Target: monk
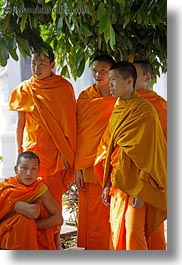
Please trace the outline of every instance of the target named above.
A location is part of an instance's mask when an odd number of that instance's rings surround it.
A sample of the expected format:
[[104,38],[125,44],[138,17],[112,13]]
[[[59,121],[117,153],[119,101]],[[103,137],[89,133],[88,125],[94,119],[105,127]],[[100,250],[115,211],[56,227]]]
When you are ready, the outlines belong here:
[[[110,92],[113,97],[118,98],[114,108],[107,128],[103,136],[99,145],[95,162],[94,172],[98,180],[103,183],[103,191],[102,195],[103,203],[110,208],[111,240],[110,249],[117,250],[149,250],[150,248],[148,240],[152,233],[157,230],[167,217],[167,201],[166,197],[167,191],[167,175],[166,170],[167,166],[166,159],[166,142],[157,113],[152,104],[139,96],[135,91],[135,86],[137,75],[134,65],[128,62],[123,61],[113,65],[110,70]],[[159,240],[156,233],[156,240]]]
[[152,104],[158,113],[164,135],[167,141],[167,102],[164,98],[159,95],[154,91],[150,90],[150,83],[153,73],[153,68],[151,64],[147,61],[143,60],[138,60],[133,63],[137,71],[137,79],[135,89],[140,96],[152,103]]
[[3,183],[0,183],[0,203],[1,207],[0,214],[0,249],[15,250],[57,250],[56,242],[54,240],[54,232],[53,228],[63,223],[63,220],[60,207],[52,196],[46,185],[41,180],[39,176],[40,161],[38,156],[35,153],[28,151],[19,154],[15,168],[16,176],[5,179]]
[[[166,141],[167,141],[167,102],[164,98],[159,95],[154,91],[150,90],[150,82],[152,78],[153,72],[153,68],[150,62],[143,60],[138,60],[133,63],[137,71],[137,79],[135,87],[135,89],[140,96],[147,100],[153,105],[156,110],[158,114],[159,118],[162,128]],[[165,249],[166,247],[166,243],[164,239],[164,224],[163,224],[149,237],[148,242],[148,246],[150,243],[150,249]],[[156,234],[158,239],[157,241],[156,239]]]
[[97,150],[97,147],[100,141],[102,135],[106,127],[114,105],[116,100],[109,94],[109,69],[114,62],[113,58],[106,54],[102,54],[94,58],[92,62],[92,69],[94,84],[83,91],[80,94],[77,101],[77,143],[75,163],[76,174],[75,175],[75,182],[79,190],[78,207],[78,222],[77,245],[78,247],[82,247],[88,250],[108,250],[109,248],[110,233],[109,216],[109,209],[103,204],[101,199],[102,191],[102,187],[95,177],[93,171],[93,167]]
[[[18,116],[16,133],[17,145],[17,150],[18,154],[27,150],[35,152],[40,158],[40,174],[47,185],[50,191],[62,209],[62,196],[74,180],[74,161],[76,146],[76,101],[72,85],[60,75],[56,75],[53,71],[55,64],[54,59],[54,55],[52,51],[49,51],[44,57],[33,53],[31,65],[32,67],[32,76],[29,80],[25,80],[15,88],[11,94],[9,102],[9,109],[18,112]],[[55,236],[59,242],[60,240],[60,227],[58,227],[55,232]]]

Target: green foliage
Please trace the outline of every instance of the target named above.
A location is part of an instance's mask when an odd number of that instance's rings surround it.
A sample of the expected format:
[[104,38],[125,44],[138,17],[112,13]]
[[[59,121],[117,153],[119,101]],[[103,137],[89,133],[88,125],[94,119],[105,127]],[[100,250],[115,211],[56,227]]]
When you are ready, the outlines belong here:
[[31,55],[32,51],[43,54],[45,53],[49,46],[49,45],[44,42],[40,34],[40,30],[39,25],[41,24],[50,22],[51,20],[50,16],[44,13],[40,14],[41,10],[41,6],[47,8],[49,7],[44,4],[44,1],[31,1],[28,3],[22,0],[12,1],[13,0],[5,1],[0,0],[0,5],[0,59],[0,65],[5,66],[10,55],[14,60],[18,60],[17,47],[24,59]]
[[147,59],[153,64],[155,76],[160,76],[160,69],[163,74],[167,71],[167,1],[163,0],[107,0],[103,1],[95,0],[91,1],[69,0],[49,0],[29,1],[21,0],[11,1],[13,0],[4,1],[0,0],[1,5],[0,24],[0,64],[5,66],[10,55],[17,61],[17,46],[25,59],[32,52],[45,53],[49,45],[53,48],[57,57],[57,64],[62,74],[67,77],[71,74],[75,80],[82,75],[86,63],[91,61],[95,56],[101,53],[108,53],[118,60]]

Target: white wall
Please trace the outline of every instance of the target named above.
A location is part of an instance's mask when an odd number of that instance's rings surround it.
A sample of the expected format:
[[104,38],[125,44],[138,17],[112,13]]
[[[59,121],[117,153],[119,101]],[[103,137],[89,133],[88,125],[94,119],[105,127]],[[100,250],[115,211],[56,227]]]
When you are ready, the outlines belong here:
[[3,161],[0,165],[0,182],[4,177],[8,177],[14,174],[15,152],[15,126],[17,114],[16,112],[9,111],[8,106],[8,102],[10,94],[14,87],[21,82],[21,78],[20,63],[10,59],[6,67],[1,67],[0,70],[0,153],[3,157]]
[[167,100],[167,74],[162,74],[160,78],[157,79],[157,83],[155,84],[153,88],[155,92],[156,92],[161,96]]

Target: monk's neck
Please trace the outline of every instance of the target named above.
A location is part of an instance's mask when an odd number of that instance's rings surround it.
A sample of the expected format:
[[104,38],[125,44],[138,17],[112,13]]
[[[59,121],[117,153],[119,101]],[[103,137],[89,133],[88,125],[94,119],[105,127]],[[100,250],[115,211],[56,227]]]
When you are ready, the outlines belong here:
[[103,88],[99,87],[99,90],[100,94],[102,97],[111,96],[110,93],[110,91],[108,87],[101,87]]
[[146,87],[140,87],[142,88],[137,88],[136,91],[141,90],[145,90],[146,91],[150,89]]

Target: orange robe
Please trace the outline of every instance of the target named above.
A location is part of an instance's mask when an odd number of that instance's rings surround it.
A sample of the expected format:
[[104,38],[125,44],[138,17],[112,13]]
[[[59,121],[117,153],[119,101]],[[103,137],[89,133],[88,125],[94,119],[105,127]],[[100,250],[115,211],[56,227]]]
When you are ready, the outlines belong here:
[[100,141],[102,135],[106,127],[114,105],[116,100],[112,96],[101,97],[98,86],[94,84],[81,93],[77,101],[77,146],[75,162],[75,170],[82,170],[86,189],[86,192],[79,191],[79,203],[78,207],[79,211],[78,216],[78,224],[77,245],[86,249],[95,250],[109,249],[110,226],[109,225],[109,209],[101,202],[102,186],[97,181],[93,173],[93,167],[97,150],[97,147]]
[[[157,113],[151,104],[139,96],[134,92],[131,99],[127,100],[118,99],[112,114],[109,124],[98,149],[97,157],[95,163],[94,171],[95,175],[104,187],[107,179],[111,175],[111,196],[110,217],[112,236],[112,244],[111,249],[125,249],[129,250],[148,249],[147,240],[152,233],[163,223],[167,216],[167,202],[166,195],[167,191],[166,154],[166,143]],[[138,209],[134,209],[131,205],[131,197],[135,197],[145,202],[145,207]],[[103,175],[103,164],[105,162],[104,178]],[[135,231],[135,237],[132,236],[133,231]],[[136,243],[134,238],[138,238]],[[144,232],[142,229],[145,227]]]
[[[17,201],[23,201],[31,203],[43,195],[47,190],[47,186],[41,182],[41,178],[39,178],[30,186],[26,186],[19,184],[16,177],[12,177],[7,179],[2,183],[0,183],[0,203],[1,207],[0,214],[0,249],[19,250],[38,250],[42,249],[47,250],[57,250],[54,241],[54,231],[52,228],[46,229],[37,230],[36,224],[34,220],[16,212],[13,210],[14,206]],[[41,213],[39,218],[43,218],[48,214],[46,210],[42,204],[41,207]]]
[[[153,105],[156,110],[158,114],[159,118],[162,128],[166,141],[167,141],[167,101],[155,92],[150,90],[149,90],[139,89],[141,90],[137,90],[137,93],[143,98],[147,100]],[[159,233],[161,233],[161,237],[164,233],[164,224],[162,224],[157,230],[152,233],[148,240],[148,245],[150,245],[150,249],[157,249],[162,248],[161,246],[162,244],[158,241],[160,240],[156,240],[156,235],[158,239],[159,237]]]
[[[76,102],[74,92],[71,84],[61,76],[53,74],[49,77],[42,80],[38,80],[33,76],[28,80],[21,83],[12,93],[9,102],[9,110],[22,111],[26,113],[26,122],[24,131],[23,146],[23,150],[30,150],[36,153],[40,158],[40,175],[44,177],[49,188],[55,198],[61,206],[62,195],[68,188],[69,184],[73,182],[74,178],[74,159],[76,147]],[[66,170],[62,159],[62,155],[68,161],[70,168]]]
[[142,89],[138,90],[137,89],[137,93],[143,98],[147,100],[153,105],[156,110],[158,114],[159,118],[162,128],[166,141],[167,139],[167,101],[159,95],[156,92]]

